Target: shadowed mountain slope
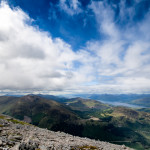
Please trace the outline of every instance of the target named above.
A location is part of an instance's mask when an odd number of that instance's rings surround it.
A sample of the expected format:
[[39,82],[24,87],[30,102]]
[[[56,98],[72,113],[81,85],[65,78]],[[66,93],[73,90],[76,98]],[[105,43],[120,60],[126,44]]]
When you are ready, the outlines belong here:
[[[18,98],[14,97],[9,97],[3,98],[5,97],[0,97],[0,103],[4,105],[0,105],[1,114],[2,113],[7,114],[21,120],[23,120],[38,126],[50,129],[57,130],[56,126],[64,124],[63,125],[61,128],[63,128],[61,130],[68,132],[70,131],[69,126],[74,126],[79,118],[71,109],[64,105],[52,100],[47,100],[38,96],[33,95],[29,95]],[[76,130],[72,130],[70,133],[77,135],[78,135],[78,132]],[[63,126],[66,126],[65,129]],[[2,108],[4,107],[5,109]]]

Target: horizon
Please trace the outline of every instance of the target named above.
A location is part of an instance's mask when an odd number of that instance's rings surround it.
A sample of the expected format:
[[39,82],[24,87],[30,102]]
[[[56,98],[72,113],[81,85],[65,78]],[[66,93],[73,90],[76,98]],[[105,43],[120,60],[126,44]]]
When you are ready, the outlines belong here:
[[121,94],[116,94],[118,93],[114,94],[116,93],[111,94],[107,93],[100,93],[102,94],[96,93],[89,94],[83,93],[69,94],[52,94],[48,93],[50,94],[44,93],[2,93],[4,94],[0,93],[0,96],[21,96],[36,95],[43,95],[54,96],[58,97],[56,96],[61,97],[65,97],[69,96],[76,97],[80,97],[80,98],[89,96],[98,95],[98,96],[103,95],[108,96],[112,95],[110,96],[124,96],[122,95],[128,96],[132,96],[134,95],[139,96],[137,95],[141,96],[142,95],[146,96],[150,96],[150,94],[139,94],[135,93]]
[[33,93],[37,94],[42,93],[54,95],[77,94],[119,94],[150,94],[150,33],[149,29],[150,19],[150,1],[144,0],[121,0],[117,1],[103,0],[44,0],[33,1],[27,0],[1,0],[0,4],[0,72],[1,76],[0,81],[0,94],[6,93]]

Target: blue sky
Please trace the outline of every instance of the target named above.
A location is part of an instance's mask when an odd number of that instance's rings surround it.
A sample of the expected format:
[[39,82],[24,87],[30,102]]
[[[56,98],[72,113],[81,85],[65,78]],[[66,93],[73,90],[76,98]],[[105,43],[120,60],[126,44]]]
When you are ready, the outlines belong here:
[[[71,45],[74,50],[84,47],[88,41],[93,40],[99,40],[105,36],[100,30],[99,34],[99,25],[96,20],[95,15],[90,5],[95,2],[98,3],[103,3],[104,7],[106,7],[112,10],[113,20],[118,27],[124,30],[127,26],[133,26],[137,24],[143,20],[145,15],[149,12],[150,4],[150,0],[111,0],[113,1],[107,0],[103,1],[103,0],[77,0],[37,0],[12,0],[8,0],[9,4],[13,7],[19,7],[30,16],[34,20],[33,24],[38,25],[41,30],[48,31],[54,38],[59,37],[61,38]],[[99,9],[99,13],[101,13]]]
[[2,0],[0,8],[0,62],[0,72],[2,76],[0,80],[0,88],[1,92],[19,92],[40,93],[44,92],[53,94],[70,93],[125,93],[150,93],[150,33],[149,29],[150,19],[150,0],[31,0]]

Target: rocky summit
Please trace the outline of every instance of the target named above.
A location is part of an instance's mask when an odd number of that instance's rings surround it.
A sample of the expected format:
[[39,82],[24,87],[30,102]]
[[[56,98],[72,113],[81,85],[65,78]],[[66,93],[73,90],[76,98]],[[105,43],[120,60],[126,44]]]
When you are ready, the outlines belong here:
[[70,135],[62,132],[55,132],[45,129],[39,128],[21,121],[15,119],[11,117],[0,115],[0,150],[91,150],[120,150],[132,150],[123,145],[119,145],[111,144],[107,142],[103,142],[89,139],[90,138],[83,138],[75,136]]

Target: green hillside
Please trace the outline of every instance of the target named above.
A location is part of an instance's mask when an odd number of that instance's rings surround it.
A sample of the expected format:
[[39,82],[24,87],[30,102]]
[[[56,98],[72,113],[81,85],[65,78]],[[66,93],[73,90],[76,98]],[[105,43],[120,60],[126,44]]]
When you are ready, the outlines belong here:
[[[142,112],[128,108],[122,107],[116,107],[101,111],[96,111],[89,114],[92,116],[86,124],[85,128],[84,129],[84,136],[87,136],[91,138],[96,138],[101,140],[105,140],[111,142],[119,144],[124,144],[130,147],[141,150],[146,149],[150,149],[150,113]],[[96,121],[91,118],[97,118],[100,119]]]
[[85,99],[78,97],[76,98],[69,99],[65,102],[63,103],[67,105],[70,107],[71,107],[71,109],[75,110],[84,111],[88,111],[93,109],[94,110],[104,110],[110,107],[109,105],[101,103],[101,102],[94,100],[89,99]]
[[13,107],[17,102],[19,98],[18,97],[6,96],[0,96],[0,113],[7,113],[7,111]]
[[147,97],[145,98],[134,100],[130,103],[135,104],[141,106],[150,107],[150,97]]
[[150,108],[142,108],[138,109],[138,111],[149,112],[150,114]]
[[[0,103],[3,103],[3,105],[0,105],[1,114],[2,113],[3,113],[14,117],[21,120],[26,121],[40,127],[56,130],[58,130],[59,125],[61,127],[61,131],[68,132],[75,135],[78,135],[78,130],[76,129],[72,130],[71,131],[69,127],[71,126],[75,129],[74,125],[75,126],[79,127],[78,122],[79,118],[71,109],[66,106],[55,101],[51,100],[45,100],[45,99],[38,96],[32,95],[27,95],[29,96],[24,96],[20,98],[13,98],[12,96],[12,102],[10,97],[8,98],[9,97],[3,98],[5,97],[0,97]],[[5,104],[4,102],[5,100]]]

